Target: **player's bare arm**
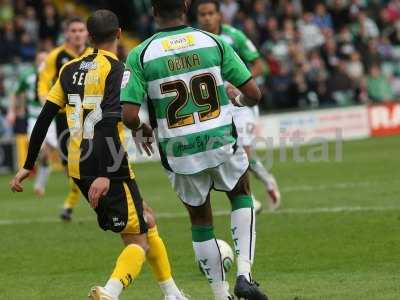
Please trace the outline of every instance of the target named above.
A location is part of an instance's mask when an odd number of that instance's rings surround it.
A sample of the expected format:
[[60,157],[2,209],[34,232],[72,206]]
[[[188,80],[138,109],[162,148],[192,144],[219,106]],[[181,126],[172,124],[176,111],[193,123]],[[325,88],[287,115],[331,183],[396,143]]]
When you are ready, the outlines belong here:
[[226,89],[228,96],[232,102],[236,106],[253,106],[258,104],[262,97],[261,92],[256,83],[254,79],[251,79],[245,84],[238,88],[234,87],[232,84],[228,83],[226,85]]
[[132,130],[132,134],[135,142],[140,152],[145,151],[148,156],[154,155],[154,149],[152,145],[154,140],[153,135],[153,129],[148,125],[142,122],[139,115],[140,107],[139,105],[125,104],[122,111],[122,118],[125,126]]
[[265,67],[264,62],[261,58],[258,58],[251,63],[251,67],[250,68],[253,78],[256,78],[260,76],[263,76]]

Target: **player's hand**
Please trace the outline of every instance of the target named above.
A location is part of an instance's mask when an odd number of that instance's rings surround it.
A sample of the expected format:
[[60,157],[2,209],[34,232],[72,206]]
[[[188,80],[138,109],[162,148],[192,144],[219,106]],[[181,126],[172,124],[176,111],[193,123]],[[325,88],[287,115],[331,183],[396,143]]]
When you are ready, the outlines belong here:
[[31,171],[23,168],[21,168],[17,173],[15,177],[10,181],[10,189],[14,192],[23,192],[23,188],[22,183],[25,179],[29,177]]
[[9,126],[13,126],[15,124],[16,118],[16,113],[14,112],[15,111],[9,110],[6,116],[6,121]]
[[231,101],[234,106],[241,106],[243,105],[239,105],[235,100],[241,93],[238,89],[228,82],[226,82],[225,85],[226,90],[228,97]]
[[135,142],[136,146],[140,153],[141,154],[143,154],[143,150],[145,151],[148,156],[152,156],[153,153],[154,155],[154,149],[152,143],[153,145],[154,139],[153,134],[153,130],[149,125],[145,124],[143,124],[143,126],[137,131],[133,132],[133,138]]
[[110,186],[110,179],[105,177],[97,177],[93,182],[89,190],[88,195],[89,201],[92,208],[97,209],[100,198],[106,196],[109,190]]

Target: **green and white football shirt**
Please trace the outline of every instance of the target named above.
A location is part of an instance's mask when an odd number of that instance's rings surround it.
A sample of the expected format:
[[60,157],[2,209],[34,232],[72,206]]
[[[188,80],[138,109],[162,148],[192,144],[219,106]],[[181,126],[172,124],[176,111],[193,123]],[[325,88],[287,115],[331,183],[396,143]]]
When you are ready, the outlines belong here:
[[153,126],[156,130],[160,153],[165,168],[178,174],[194,174],[206,169],[215,167],[226,161],[234,151],[236,140],[236,135],[232,121],[232,108],[224,87],[224,80],[238,87],[244,84],[251,79],[251,74],[243,62],[228,43],[216,36],[187,26],[182,26],[162,31],[156,34],[131,51],[127,59],[125,72],[122,82],[121,101],[128,103],[140,105],[147,101]]
[[247,38],[247,36],[241,31],[229,25],[223,24],[221,27],[219,36],[230,45],[233,46],[232,47],[243,61],[247,64],[252,62],[261,57],[257,49],[251,40]]
[[42,107],[37,95],[37,74],[36,69],[32,67],[23,72],[16,83],[15,92],[18,95],[24,94],[26,100],[27,114],[28,118],[32,118],[37,119],[41,111]]

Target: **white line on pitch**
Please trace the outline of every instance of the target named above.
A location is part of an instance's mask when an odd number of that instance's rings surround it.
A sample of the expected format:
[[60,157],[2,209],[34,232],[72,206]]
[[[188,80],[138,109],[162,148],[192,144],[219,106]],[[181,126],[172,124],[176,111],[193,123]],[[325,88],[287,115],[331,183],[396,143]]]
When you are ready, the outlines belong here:
[[[264,211],[263,214],[275,215],[294,214],[305,214],[336,213],[366,212],[395,211],[400,211],[400,206],[374,207],[366,207],[356,206],[354,207],[342,207],[320,208],[298,209],[282,209],[272,213],[269,213]],[[42,219],[8,220],[0,220],[0,226],[12,225],[31,224],[61,223],[60,219],[56,218],[40,218]],[[158,219],[167,219],[182,218],[187,217],[187,213],[184,212],[180,213],[157,213],[156,215]],[[91,217],[79,218],[74,218],[74,222],[78,223],[81,222],[86,222],[95,221],[95,216]],[[226,216],[230,214],[230,211],[217,211],[212,214],[215,216]]]

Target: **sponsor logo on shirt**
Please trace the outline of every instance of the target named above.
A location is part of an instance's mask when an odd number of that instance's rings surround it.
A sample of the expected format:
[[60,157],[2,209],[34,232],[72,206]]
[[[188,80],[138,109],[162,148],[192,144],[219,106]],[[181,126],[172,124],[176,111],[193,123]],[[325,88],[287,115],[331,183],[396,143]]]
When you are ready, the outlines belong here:
[[96,70],[98,66],[96,62],[88,61],[82,61],[80,65],[79,70]]
[[170,51],[188,48],[195,45],[195,40],[193,35],[192,34],[188,34],[186,35],[182,35],[174,37],[170,37],[162,40],[161,42],[162,46],[165,51]]

